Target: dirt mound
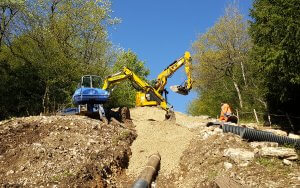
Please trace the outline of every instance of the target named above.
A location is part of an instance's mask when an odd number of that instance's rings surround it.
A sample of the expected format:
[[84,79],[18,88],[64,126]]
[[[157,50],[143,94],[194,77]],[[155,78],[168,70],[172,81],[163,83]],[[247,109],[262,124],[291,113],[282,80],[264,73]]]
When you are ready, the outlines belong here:
[[[199,127],[196,129],[191,130],[197,134],[190,142],[190,144],[183,154],[180,160],[180,169],[177,173],[173,173],[166,175],[158,176],[157,181],[157,187],[213,187],[215,179],[218,177],[225,176],[230,178],[236,182],[242,187],[296,187],[300,185],[300,163],[296,161],[291,165],[287,165],[283,163],[282,159],[271,157],[262,157],[258,155],[258,148],[251,147],[249,143],[243,140],[237,135],[230,133],[225,133],[218,127]],[[277,145],[275,143],[269,145]]]
[[75,186],[82,185],[87,186],[98,185],[99,187],[108,185],[113,186],[117,184],[116,178],[128,164],[130,152],[129,146],[136,136],[135,132],[116,123],[112,123],[108,125],[101,124],[100,121],[81,116],[37,116],[35,117],[19,118],[6,121],[0,123],[0,184],[6,186],[51,186],[55,185],[66,186]]
[[[296,187],[300,185],[300,164],[298,156],[293,148],[284,148],[272,143],[249,143],[243,140],[237,135],[230,133],[224,133],[218,126],[206,127],[206,124],[209,120],[207,116],[194,117],[176,112],[176,121],[165,121],[165,112],[159,108],[149,107],[131,108],[132,122],[120,123],[115,120],[108,125],[103,125],[100,121],[81,116],[40,116],[14,119],[0,122],[0,185],[5,186],[15,186],[36,187],[40,186],[81,187],[129,187],[138,176],[145,166],[150,155],[158,151],[161,156],[161,163],[159,172],[155,182],[156,187],[208,187],[213,186],[215,179],[222,176],[229,178],[244,187]],[[276,130],[275,133],[286,134]],[[280,152],[286,152],[283,156]]]

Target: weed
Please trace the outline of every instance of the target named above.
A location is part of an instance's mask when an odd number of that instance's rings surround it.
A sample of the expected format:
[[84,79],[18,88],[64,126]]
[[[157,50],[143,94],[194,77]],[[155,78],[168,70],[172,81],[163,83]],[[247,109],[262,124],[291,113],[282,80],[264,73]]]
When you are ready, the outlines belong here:
[[61,173],[53,176],[52,175],[51,180],[54,182],[59,182],[64,178],[74,176],[74,174],[68,171],[65,171]]
[[257,162],[261,165],[267,167],[272,168],[275,164],[273,160],[274,159],[263,157],[259,157],[258,159],[257,157]]
[[280,159],[274,158],[260,157],[256,159],[257,163],[258,163],[263,166],[271,173],[280,173],[284,175],[288,175],[291,171],[291,168],[287,166],[283,166],[282,163],[282,161]]
[[216,170],[212,170],[210,171],[209,172],[207,176],[208,180],[209,181],[213,181],[218,175],[218,171]]

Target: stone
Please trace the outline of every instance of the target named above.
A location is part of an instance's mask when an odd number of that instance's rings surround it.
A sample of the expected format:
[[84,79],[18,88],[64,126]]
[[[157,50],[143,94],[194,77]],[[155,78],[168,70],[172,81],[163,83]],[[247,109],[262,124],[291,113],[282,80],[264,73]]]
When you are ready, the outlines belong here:
[[278,143],[274,142],[251,142],[250,145],[252,148],[256,148],[269,147],[278,147]]
[[39,143],[33,143],[32,145],[36,147],[41,147],[41,144]]
[[230,149],[225,149],[223,155],[230,158],[231,159],[235,162],[238,163],[244,163],[248,161],[252,161],[254,158],[254,152],[248,151],[244,149],[240,148],[228,148]]
[[261,156],[275,157],[282,158],[287,158],[296,160],[298,158],[297,154],[293,148],[274,147],[265,147],[261,148],[258,154]]
[[295,134],[291,133],[289,133],[288,137],[291,138],[296,139],[300,139],[300,135]]
[[8,171],[6,174],[7,176],[11,174],[16,173],[12,170]]
[[292,156],[285,159],[289,160],[297,160],[298,158],[298,156]]
[[224,162],[224,166],[226,170],[228,170],[232,168],[234,166],[232,164],[228,162]]
[[293,164],[290,160],[284,159],[283,160],[283,164],[288,165],[286,166],[291,166]]

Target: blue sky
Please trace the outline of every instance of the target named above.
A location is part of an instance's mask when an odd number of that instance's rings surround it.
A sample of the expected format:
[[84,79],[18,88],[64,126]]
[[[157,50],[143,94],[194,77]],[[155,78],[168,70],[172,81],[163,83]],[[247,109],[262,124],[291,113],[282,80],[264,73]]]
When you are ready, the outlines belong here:
[[[114,45],[120,46],[126,50],[130,49],[137,54],[140,60],[144,61],[146,66],[150,69],[149,79],[153,79],[172,62],[183,55],[185,51],[190,51],[192,43],[196,40],[198,35],[207,31],[208,28],[213,26],[216,21],[224,14],[225,7],[232,1],[228,0],[209,0],[205,1],[197,0],[153,0],[149,1],[135,0],[112,0],[113,17],[121,18],[122,22],[116,26],[109,29],[109,36]],[[168,102],[173,105],[176,111],[186,112],[188,103],[198,95],[192,91],[188,96],[184,96],[171,92],[168,86],[181,84],[186,79],[184,69],[180,68],[172,77],[168,79],[168,83],[166,88],[170,91],[168,97]],[[252,5],[252,0],[240,0],[238,3],[240,11],[247,18],[249,14],[249,9]]]

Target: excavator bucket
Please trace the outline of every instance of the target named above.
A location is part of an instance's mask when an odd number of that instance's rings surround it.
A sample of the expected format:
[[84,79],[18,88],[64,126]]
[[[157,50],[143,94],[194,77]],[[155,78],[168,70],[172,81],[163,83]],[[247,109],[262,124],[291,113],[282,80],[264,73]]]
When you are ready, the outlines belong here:
[[168,111],[165,115],[165,120],[170,122],[171,121],[176,121],[175,112],[172,110]]
[[188,95],[189,91],[190,90],[188,90],[184,87],[180,85],[172,85],[174,86],[170,86],[170,88],[173,92],[183,95]]

